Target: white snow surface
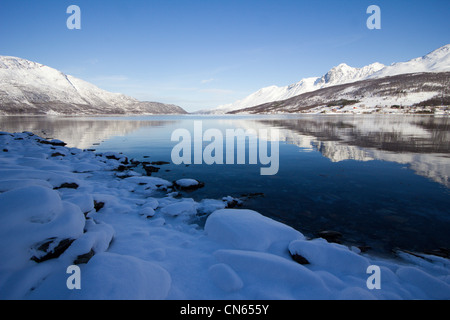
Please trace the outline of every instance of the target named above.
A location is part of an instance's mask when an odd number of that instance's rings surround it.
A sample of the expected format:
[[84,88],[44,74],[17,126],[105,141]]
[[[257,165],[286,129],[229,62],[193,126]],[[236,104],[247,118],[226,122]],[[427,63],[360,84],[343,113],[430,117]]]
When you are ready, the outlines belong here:
[[[106,104],[111,105],[129,104],[130,102],[139,102],[136,100],[121,94],[108,92],[97,87],[85,81],[63,73],[53,68],[21,58],[8,56],[0,56],[0,77],[3,91],[14,97],[15,100],[20,101],[25,104],[29,104],[27,95],[16,85],[19,84],[23,87],[35,88],[35,91],[55,98],[56,100],[68,103],[100,105]],[[2,97],[0,95],[0,102]]]
[[176,184],[181,187],[186,188],[197,186],[200,183],[197,180],[188,178],[184,178],[176,181]]
[[[123,94],[108,92],[86,81],[77,78],[45,65],[16,57],[0,55],[0,104],[13,104],[18,108],[22,106],[26,107],[27,112],[42,114],[43,110],[48,115],[73,114],[141,114],[164,113],[184,113],[182,109],[177,106],[151,102],[141,102],[134,98]],[[0,114],[9,114],[4,110],[0,110]],[[49,108],[42,109],[42,104]]]
[[286,86],[279,87],[275,85],[263,88],[251,94],[243,99],[230,104],[222,105],[210,110],[201,110],[197,113],[216,114],[224,114],[228,112],[252,107],[271,102],[285,100],[304,93],[314,91],[323,88],[343,84],[351,83],[363,80],[411,73],[432,72],[446,72],[450,71],[450,43],[422,57],[416,58],[406,62],[393,63],[390,67],[377,62],[360,68],[355,68],[343,63],[333,68],[324,75],[320,77],[311,77],[305,78],[296,83]]
[[[42,139],[30,133],[11,134],[0,132],[0,299],[118,299],[187,299],[191,300],[226,299],[250,300],[267,299],[281,300],[300,299],[450,299],[450,260],[428,255],[418,256],[400,252],[397,257],[387,258],[368,254],[344,245],[328,243],[323,239],[307,239],[300,231],[266,217],[255,211],[243,209],[226,209],[224,199],[205,199],[199,202],[189,198],[173,198],[172,182],[156,177],[118,175],[114,169],[121,163],[117,160],[92,152],[40,143]],[[81,272],[81,289],[68,290],[66,283],[69,276],[66,271],[77,259]],[[378,265],[381,271],[381,289],[367,289],[367,266]],[[36,260],[55,250],[64,238],[72,241],[59,255],[40,262]],[[196,224],[196,215],[209,214],[204,229]],[[311,264],[302,265],[294,261],[290,255],[302,255]],[[92,169],[74,173],[83,164],[90,164]],[[56,147],[64,156],[52,156],[54,152]]]

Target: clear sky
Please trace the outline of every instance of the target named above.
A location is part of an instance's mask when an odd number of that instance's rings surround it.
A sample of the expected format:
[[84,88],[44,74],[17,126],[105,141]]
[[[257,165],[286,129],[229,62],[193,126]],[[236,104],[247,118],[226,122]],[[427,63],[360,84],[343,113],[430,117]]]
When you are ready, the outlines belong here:
[[[321,76],[333,67],[343,62],[357,68],[375,62],[389,64],[422,56],[450,42],[450,0],[340,0],[190,0],[122,0],[118,1],[80,0],[0,0],[0,54],[20,57],[44,64],[85,80],[109,91],[127,94],[141,100],[157,101],[177,104],[189,111],[213,107],[238,100],[263,87],[274,85],[282,86],[297,82],[306,77]],[[368,5],[377,4],[381,9],[381,30],[369,30],[366,26]],[[73,4],[81,8],[81,30],[70,30],[66,27],[67,7]]]

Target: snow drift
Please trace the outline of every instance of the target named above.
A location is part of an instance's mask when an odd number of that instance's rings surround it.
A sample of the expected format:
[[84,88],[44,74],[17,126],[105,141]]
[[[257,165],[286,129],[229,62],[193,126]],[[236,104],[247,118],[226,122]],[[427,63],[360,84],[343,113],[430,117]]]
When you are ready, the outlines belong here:
[[[118,167],[127,165],[128,159],[122,154],[98,154],[64,146],[55,141],[47,141],[31,133],[14,133],[0,132],[0,288],[0,299],[186,299],[195,300],[218,299],[421,299],[450,299],[450,260],[441,257],[400,252],[393,258],[380,258],[340,244],[329,243],[323,239],[307,239],[301,232],[251,210],[226,208],[229,199],[207,199],[197,202],[192,199],[174,197],[174,184],[161,178],[142,176],[130,168],[117,171]],[[66,285],[68,266],[79,265],[81,272],[81,289],[69,290]],[[381,290],[370,290],[367,286],[367,268],[372,264],[381,269]],[[207,219],[204,229],[197,225],[198,215],[206,215]]]

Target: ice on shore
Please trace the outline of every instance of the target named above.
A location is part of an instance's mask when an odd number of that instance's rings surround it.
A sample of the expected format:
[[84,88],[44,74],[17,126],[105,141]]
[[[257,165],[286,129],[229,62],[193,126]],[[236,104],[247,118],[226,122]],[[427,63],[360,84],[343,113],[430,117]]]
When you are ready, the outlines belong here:
[[[142,176],[128,168],[115,171],[129,160],[123,155],[116,153],[99,154],[67,147],[59,140],[47,141],[28,132],[12,134],[0,131],[0,299],[248,299],[450,299],[450,260],[440,257],[420,254],[415,256],[401,251],[397,257],[383,258],[368,254],[340,244],[329,243],[323,239],[307,239],[301,232],[251,210],[226,208],[234,200],[226,195],[221,199],[204,199],[200,201],[175,196],[173,183],[157,177]],[[66,285],[68,267],[75,264],[81,269],[81,289],[70,290]],[[367,283],[369,276],[368,267],[374,265],[380,268],[381,289],[369,289]],[[180,187],[195,187],[200,183],[193,179],[180,179],[175,182]],[[204,228],[196,224],[199,216],[206,218]]]

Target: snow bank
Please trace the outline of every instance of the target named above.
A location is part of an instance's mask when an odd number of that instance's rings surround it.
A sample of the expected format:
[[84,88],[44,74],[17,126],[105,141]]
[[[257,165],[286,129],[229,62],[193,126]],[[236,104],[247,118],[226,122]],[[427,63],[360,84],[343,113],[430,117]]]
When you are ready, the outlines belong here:
[[[259,299],[265,298],[269,299],[277,296],[292,299],[294,296],[292,290],[298,290],[299,298],[305,299],[310,298],[310,299],[331,298],[331,292],[327,287],[321,277],[305,267],[298,264],[292,261],[271,253],[240,250],[219,250],[215,252],[216,258],[221,262],[229,265],[247,279],[251,279],[253,284],[254,282],[260,280],[264,282],[260,287],[271,288],[272,291],[257,292],[261,295]],[[289,286],[285,285],[289,282]]]
[[250,210],[228,209],[223,209],[216,211],[209,216],[205,225],[205,232],[209,238],[236,249],[262,251],[271,251],[275,250],[283,252],[291,241],[298,239],[304,239],[304,235],[290,227],[263,216],[255,211]]
[[[122,166],[119,177],[116,170],[127,161],[125,156],[115,153],[97,154],[63,146],[61,141],[42,143],[42,139],[30,133],[0,133],[0,155],[0,299],[273,299],[450,299],[450,261],[440,257],[402,252],[389,259],[369,255],[343,245],[329,243],[323,239],[306,239],[301,232],[251,210],[226,208],[239,202],[232,198],[194,200],[182,197],[172,189],[177,186],[197,187],[200,183],[192,179],[180,179],[173,183],[157,177],[146,177]],[[75,264],[80,267],[81,289],[70,290],[66,285],[68,267]],[[369,266],[378,266],[381,278],[380,289],[368,289]],[[204,229],[196,224],[201,218],[206,218]]]
[[121,255],[110,253],[96,254],[86,265],[86,270],[83,274],[83,280],[84,286],[79,290],[73,292],[70,298],[88,300],[150,300],[160,300],[166,298],[171,286],[171,278],[169,273],[161,267],[153,263],[149,262],[130,256]]
[[82,235],[85,224],[85,218],[78,207],[70,203],[61,201],[59,194],[51,189],[40,186],[27,186],[29,187],[19,188],[0,194],[0,241],[2,245],[0,248],[0,255],[3,259],[0,269],[9,269],[25,265],[36,253],[34,248],[38,245],[43,241],[47,241],[52,238],[65,239],[76,239]]
[[312,266],[316,266],[334,273],[357,274],[361,272],[365,273],[366,270],[369,265],[369,260],[354,252],[346,246],[333,243],[329,243],[323,239],[316,239],[309,241],[294,241],[289,244],[289,250],[292,255],[299,255],[305,258]]
[[182,200],[169,204],[160,209],[160,213],[173,217],[182,216],[191,216],[196,214],[197,212],[197,203],[192,199],[182,199]]

